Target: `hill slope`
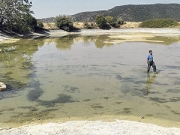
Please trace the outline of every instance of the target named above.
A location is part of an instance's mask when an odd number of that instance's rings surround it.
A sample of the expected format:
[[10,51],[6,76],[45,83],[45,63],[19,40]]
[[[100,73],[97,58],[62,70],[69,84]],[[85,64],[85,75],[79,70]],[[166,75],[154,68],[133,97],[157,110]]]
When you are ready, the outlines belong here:
[[150,5],[130,5],[118,6],[113,8],[109,10],[100,11],[88,12],[84,12],[73,15],[72,16],[73,20],[79,22],[90,21],[94,21],[95,18],[97,14],[101,14],[105,16],[107,16],[109,15],[114,17],[117,18],[121,17],[123,20],[128,21],[137,22],[144,21],[150,19],[158,19],[171,18],[177,21],[180,21],[180,4],[152,4]]

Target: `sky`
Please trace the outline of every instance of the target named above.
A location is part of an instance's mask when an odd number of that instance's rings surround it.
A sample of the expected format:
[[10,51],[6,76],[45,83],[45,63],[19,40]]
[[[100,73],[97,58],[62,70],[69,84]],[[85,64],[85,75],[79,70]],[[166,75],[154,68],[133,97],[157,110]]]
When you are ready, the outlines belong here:
[[176,3],[180,4],[180,0],[30,0],[33,4],[32,8],[30,9],[35,13],[32,15],[38,19],[50,17],[55,17],[59,15],[72,15],[81,12],[91,11],[106,10],[110,9],[116,6],[126,5],[133,4],[147,4],[164,3],[168,3],[166,4],[172,3]]

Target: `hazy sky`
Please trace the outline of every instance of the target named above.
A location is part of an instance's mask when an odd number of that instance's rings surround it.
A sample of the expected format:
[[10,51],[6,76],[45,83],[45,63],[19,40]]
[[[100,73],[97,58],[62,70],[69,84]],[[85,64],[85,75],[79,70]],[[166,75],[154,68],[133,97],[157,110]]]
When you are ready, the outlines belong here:
[[106,10],[114,7],[115,6],[125,5],[130,4],[144,4],[163,3],[179,3],[180,5],[180,0],[30,0],[33,4],[32,11],[34,11],[34,16],[39,19],[41,18],[50,17],[54,17],[58,15],[72,15],[80,12],[87,11]]

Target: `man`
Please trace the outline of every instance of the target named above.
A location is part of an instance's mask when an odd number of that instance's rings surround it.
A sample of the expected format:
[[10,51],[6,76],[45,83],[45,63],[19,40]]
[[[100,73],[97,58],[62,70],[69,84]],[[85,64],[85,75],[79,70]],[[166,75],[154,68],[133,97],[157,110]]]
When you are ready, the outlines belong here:
[[152,50],[149,50],[149,55],[147,57],[148,68],[147,70],[148,74],[152,65],[153,68],[153,71],[156,72],[156,66],[153,60]]

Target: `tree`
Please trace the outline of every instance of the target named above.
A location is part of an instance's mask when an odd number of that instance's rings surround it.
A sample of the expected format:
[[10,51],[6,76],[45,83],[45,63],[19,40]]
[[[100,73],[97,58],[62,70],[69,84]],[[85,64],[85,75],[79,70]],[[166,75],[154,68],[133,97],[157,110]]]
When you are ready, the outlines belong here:
[[29,15],[25,15],[24,14],[23,19],[21,19],[20,23],[17,23],[13,24],[12,29],[13,31],[21,34],[25,34],[29,32],[34,31],[38,28],[38,26],[36,18],[35,18],[31,15],[27,14]]
[[30,9],[32,5],[32,2],[29,2],[29,0],[0,0],[0,25],[1,29],[2,27],[10,31],[17,30],[17,32],[21,33],[25,33],[35,29],[35,28],[37,25],[37,21],[31,14],[33,13]]
[[122,25],[124,24],[124,21],[120,16],[117,20],[117,24]]
[[107,23],[112,26],[114,27],[115,25],[115,20],[113,16],[106,16],[106,18],[105,18]]
[[56,20],[56,25],[58,28],[69,32],[70,31],[72,31],[74,29],[72,19],[71,20],[70,16],[66,16],[65,15],[61,16],[57,16],[55,20]]
[[23,20],[23,16],[29,14],[33,13],[30,9],[32,5],[32,3],[27,0],[0,0],[0,24],[1,26],[7,24],[7,23],[10,24],[16,23],[20,21],[21,21],[22,18]]
[[43,29],[44,25],[41,21],[37,21],[37,29]]
[[107,22],[104,16],[102,15],[97,15],[95,19],[96,24],[97,24],[100,29],[106,29],[108,25],[107,26]]

